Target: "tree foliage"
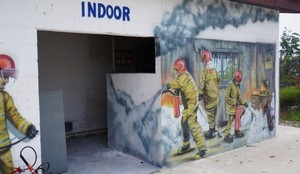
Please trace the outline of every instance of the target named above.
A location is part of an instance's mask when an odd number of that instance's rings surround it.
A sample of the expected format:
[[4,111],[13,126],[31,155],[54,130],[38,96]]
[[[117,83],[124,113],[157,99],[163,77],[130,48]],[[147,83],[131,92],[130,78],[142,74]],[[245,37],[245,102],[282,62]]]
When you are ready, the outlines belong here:
[[280,53],[280,83],[283,84],[291,85],[295,82],[289,77],[294,76],[300,77],[300,35],[297,33],[290,31],[292,30],[287,30],[287,28],[286,27],[281,37],[280,46],[281,46]]

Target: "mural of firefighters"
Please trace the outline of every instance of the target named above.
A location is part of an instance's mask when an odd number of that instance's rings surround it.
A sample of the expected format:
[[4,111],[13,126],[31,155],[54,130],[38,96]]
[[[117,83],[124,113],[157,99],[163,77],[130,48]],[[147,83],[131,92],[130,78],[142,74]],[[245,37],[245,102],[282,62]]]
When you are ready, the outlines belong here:
[[234,120],[235,120],[235,136],[238,138],[244,137],[244,133],[240,131],[240,124],[241,111],[240,113],[241,108],[240,105],[245,105],[243,106],[248,107],[248,104],[242,99],[239,87],[242,80],[242,73],[240,70],[236,70],[233,76],[233,78],[229,83],[226,89],[225,99],[226,105],[226,111],[228,122],[225,131],[225,136],[224,141],[228,143],[232,143],[233,141],[233,136],[230,134],[231,130],[231,126]]
[[204,50],[201,56],[201,61],[203,62],[204,66],[203,71],[202,69],[200,80],[199,96],[199,100],[200,102],[203,98],[203,103],[205,107],[209,125],[209,130],[205,133],[205,137],[208,139],[214,138],[215,136],[215,121],[219,99],[219,82],[220,80],[219,75],[213,65],[211,52],[207,50]]
[[11,57],[5,54],[0,54],[0,173],[13,173],[14,171],[13,161],[11,153],[12,142],[11,142],[8,131],[7,122],[5,121],[10,121],[15,128],[20,132],[25,135],[24,139],[27,138],[31,139],[35,137],[37,133],[36,127],[31,123],[23,118],[20,114],[15,106],[12,98],[9,93],[4,90],[5,85],[9,82],[9,78],[16,78],[17,74],[14,61]]
[[[261,141],[275,136],[274,122],[275,118],[275,71],[274,64],[276,48],[275,43],[248,43],[246,37],[244,42],[217,40],[211,40],[198,38],[200,33],[210,28],[223,30],[226,26],[232,26],[237,29],[241,26],[247,25],[247,20],[257,24],[259,18],[263,22],[278,22],[278,15],[272,11],[251,6],[243,6],[237,7],[237,3],[220,0],[214,1],[203,0],[196,4],[192,1],[183,0],[182,4],[176,6],[172,12],[165,15],[162,24],[154,29],[155,36],[159,38],[159,42],[156,47],[158,51],[157,56],[161,56],[162,62],[162,78],[161,82],[163,91],[161,104],[162,108],[162,129],[167,133],[163,133],[163,149],[165,165],[171,165],[190,160],[195,151],[186,149],[197,147],[199,152],[198,140],[194,138],[196,144],[188,143],[187,129],[195,136],[195,132],[203,132],[202,144],[206,146],[205,156],[215,154]],[[183,85],[189,81],[195,81],[198,90],[187,96],[186,92],[179,92],[179,97],[165,91],[174,88],[175,92],[187,90]],[[190,76],[181,74],[172,66],[179,60],[184,60],[186,69]],[[185,125],[181,122],[187,117],[190,121]],[[174,97],[181,98],[180,102],[172,102]],[[190,101],[193,95],[193,104],[189,105]],[[191,124],[201,126],[195,129]],[[230,13],[233,9],[237,13]],[[181,111],[179,115],[174,112]],[[195,99],[198,94],[197,104]],[[221,11],[225,13],[215,13]]]
[[[155,165],[164,166],[179,164],[183,162],[202,158],[261,141],[275,136],[274,122],[275,112],[275,61],[276,44],[269,41],[265,43],[255,43],[256,39],[249,39],[247,32],[248,25],[260,25],[266,23],[278,23],[278,11],[252,6],[224,0],[199,0],[195,1],[183,0],[170,11],[165,11],[161,23],[153,28],[155,38],[155,55],[161,64],[160,74],[161,84],[161,95],[152,98],[144,102],[146,106],[160,96],[161,102],[159,107],[145,107],[141,105],[133,105],[131,96],[125,93],[123,89],[115,89],[113,77],[107,89],[112,89],[107,101],[113,106],[107,112],[113,117],[108,117],[111,121],[109,126],[111,131],[110,138],[111,142],[118,142],[118,146],[123,151],[130,151],[140,155]],[[241,27],[241,37],[232,38],[231,34],[239,31]],[[222,37],[214,36],[214,30],[222,31]],[[144,135],[142,129],[145,126],[158,129],[146,129]],[[135,114],[136,112],[145,113],[147,114]],[[125,108],[123,113],[119,108]],[[117,119],[119,124],[113,124]],[[116,91],[123,91],[124,95]],[[127,137],[136,137],[128,140]],[[203,38],[212,38],[211,40]]]
[[[169,137],[172,148],[168,149],[167,156],[165,160],[165,165],[171,165],[192,159],[198,159],[215,154],[261,141],[275,136],[274,125],[275,116],[274,112],[274,80],[275,70],[266,68],[265,60],[268,55],[275,50],[275,44],[255,44],[249,45],[249,43],[222,42],[226,48],[219,49],[213,46],[220,41],[200,40],[196,40],[194,47],[200,46],[193,54],[187,53],[191,49],[179,48],[182,55],[174,56],[174,54],[166,55],[166,60],[162,66],[167,68],[162,72],[168,75],[162,75],[162,113],[169,113],[162,116],[162,122],[169,121],[161,126],[166,130],[169,124],[178,124],[179,126],[172,127],[177,136]],[[174,98],[175,91],[179,94],[180,102],[174,103],[169,98]],[[173,108],[180,106],[180,116],[176,119]],[[190,142],[190,132],[193,137],[194,142]],[[164,139],[168,139],[168,135],[164,135]],[[258,73],[264,74],[260,77]],[[203,44],[209,48],[204,48]],[[174,117],[172,119],[165,117]],[[171,119],[173,122],[169,123]]]
[[190,131],[196,144],[198,151],[194,158],[198,159],[206,156],[206,145],[204,144],[204,140],[200,126],[198,122],[197,123],[197,118],[196,114],[198,109],[198,95],[196,83],[190,74],[187,70],[187,67],[184,58],[180,58],[175,61],[174,65],[174,69],[177,75],[177,79],[169,82],[162,87],[162,93],[166,93],[170,88],[178,90],[181,95],[182,99],[182,103],[184,107],[181,120],[182,132],[183,139],[182,146],[178,148],[177,154],[183,154],[189,151],[191,146],[190,143]]

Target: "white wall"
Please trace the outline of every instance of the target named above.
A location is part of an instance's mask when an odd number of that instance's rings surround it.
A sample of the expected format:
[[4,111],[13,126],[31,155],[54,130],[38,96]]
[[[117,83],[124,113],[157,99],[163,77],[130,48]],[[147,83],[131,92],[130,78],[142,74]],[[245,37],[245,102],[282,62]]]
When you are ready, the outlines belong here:
[[[170,15],[172,9],[183,1],[177,0],[155,0],[151,1],[145,0],[102,0],[101,3],[114,6],[126,6],[130,8],[131,21],[120,21],[104,18],[103,19],[95,18],[81,17],[81,0],[29,0],[25,1],[21,0],[9,0],[11,1],[0,0],[0,52],[12,56],[19,71],[19,76],[17,81],[8,85],[7,89],[12,95],[21,114],[27,119],[33,122],[39,130],[40,119],[39,110],[38,79],[37,30],[59,31],[85,33],[123,35],[142,36],[153,36],[153,28],[160,25],[163,17]],[[277,24],[262,25],[249,23],[243,29],[238,31],[229,26],[221,31],[208,29],[202,32],[198,37],[213,39],[221,39],[230,40],[230,38],[237,41],[262,42],[278,42],[278,28]],[[12,149],[15,162],[22,164],[18,156],[19,151],[25,144],[21,143]],[[40,158],[40,137],[30,141],[30,145],[36,149]],[[93,0],[92,2],[100,3],[100,1]]]
[[148,1],[144,0],[140,1],[130,0],[105,0],[99,1],[95,0],[91,1],[84,1],[86,6],[88,2],[102,3],[106,6],[109,5],[113,6],[126,7],[130,8],[130,21],[126,21],[110,19],[106,17],[100,19],[100,18],[87,17],[87,10],[84,17],[82,17],[81,6],[81,0],[67,0],[63,1],[57,0],[48,0],[44,1],[36,1],[34,13],[35,13],[34,18],[37,22],[36,27],[45,30],[59,30],[75,32],[92,33],[107,33],[119,35],[119,34],[137,36],[153,36],[153,26],[159,24],[162,17],[162,12],[166,9],[171,9],[174,5],[181,1],[160,0]]
[[[18,71],[18,79],[14,82],[11,80],[7,87],[7,91],[9,91],[12,96],[19,111],[26,119],[30,121],[40,130],[39,104],[38,83],[38,78],[37,45],[37,36],[33,18],[32,17],[35,10],[34,2],[33,4],[23,1],[8,1],[0,0],[0,52],[11,56],[15,61]],[[38,152],[38,159],[37,164],[40,164],[40,138],[39,135],[28,143],[22,142],[12,148],[13,158],[16,166],[20,166],[24,165],[19,156],[20,151],[24,146],[29,145],[33,147]],[[27,159],[31,161],[34,156],[34,154],[29,151],[26,155]],[[10,137],[13,138],[14,134]]]
[[206,30],[205,31],[200,33],[197,37],[201,38],[212,39],[224,40],[231,41],[242,41],[253,42],[272,43],[276,42],[278,35],[279,30],[278,27],[278,23],[270,22],[266,22],[260,23],[262,22],[254,23],[248,22],[247,25],[241,26],[238,28],[236,28],[230,25],[226,26],[223,30],[218,28],[214,30],[211,27]]

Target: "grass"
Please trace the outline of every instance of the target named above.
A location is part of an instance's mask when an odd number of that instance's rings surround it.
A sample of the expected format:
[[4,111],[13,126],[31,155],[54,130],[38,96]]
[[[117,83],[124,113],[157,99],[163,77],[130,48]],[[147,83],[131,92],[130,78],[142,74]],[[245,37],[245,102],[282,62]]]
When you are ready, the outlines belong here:
[[300,104],[300,86],[290,86],[292,87],[281,88],[280,91],[280,105],[281,109],[290,109],[291,106],[299,106]]
[[280,90],[280,118],[283,120],[289,121],[300,122],[300,87],[298,84],[297,86],[293,86],[282,88]]
[[293,111],[294,112],[290,112],[282,118],[285,120],[292,121],[296,121],[300,122],[300,112],[298,111],[299,112]]
[[300,107],[295,108],[297,109],[293,109],[285,110],[285,112],[281,112],[283,111],[281,109],[280,118],[284,120],[291,121],[300,122]]
[[285,120],[292,121],[299,121],[300,123],[300,112],[292,112],[288,114],[285,118]]

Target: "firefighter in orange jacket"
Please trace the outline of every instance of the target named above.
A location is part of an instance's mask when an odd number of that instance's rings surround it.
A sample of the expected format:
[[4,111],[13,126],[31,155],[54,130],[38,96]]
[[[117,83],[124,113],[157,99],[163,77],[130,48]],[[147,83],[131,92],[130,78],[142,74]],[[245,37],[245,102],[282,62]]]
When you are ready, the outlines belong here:
[[[233,137],[230,133],[231,129],[231,126],[235,118],[236,114],[236,107],[239,103],[239,105],[243,105],[248,108],[248,104],[242,99],[239,87],[242,80],[242,72],[239,70],[235,71],[235,72],[233,76],[233,80],[229,82],[225,92],[226,112],[228,118],[228,122],[225,130],[225,134],[224,141],[228,143],[232,143],[233,141]],[[244,133],[239,130],[235,130],[235,136],[238,138],[240,138],[244,136]]]
[[0,159],[3,166],[1,170],[9,171],[9,173],[13,172],[13,163],[10,148],[11,148],[11,144],[7,128],[6,120],[10,121],[17,129],[19,131],[30,139],[34,138],[37,132],[37,131],[34,125],[27,121],[22,117],[18,111],[15,106],[12,98],[8,92],[4,91],[4,86],[8,83],[9,77],[16,78],[16,73],[15,64],[13,60],[10,56],[4,54],[0,54]]
[[215,128],[216,124],[215,122],[217,111],[218,104],[219,100],[219,83],[220,79],[216,69],[214,67],[212,61],[212,56],[210,51],[206,50],[204,50],[201,56],[201,60],[205,66],[201,73],[200,81],[199,94],[199,101],[203,100],[204,105],[206,110],[207,118],[208,116],[209,129],[205,134],[205,138],[210,139],[215,137]]
[[168,92],[168,89],[178,89],[181,94],[182,99],[182,103],[184,107],[182,114],[181,124],[182,128],[183,140],[183,145],[178,149],[177,154],[182,154],[188,152],[190,149],[190,131],[191,131],[193,138],[196,143],[199,152],[195,154],[194,158],[197,159],[205,157],[206,153],[206,147],[202,133],[201,127],[197,121],[197,115],[196,115],[198,108],[198,93],[196,84],[190,74],[187,70],[186,64],[183,58],[178,58],[174,64],[174,69],[178,75],[176,80],[171,81],[164,85],[162,89],[162,93]]

